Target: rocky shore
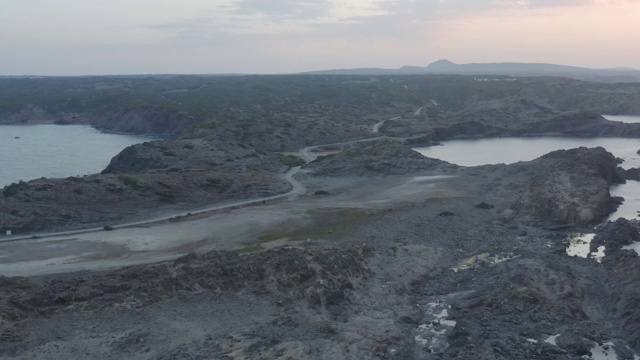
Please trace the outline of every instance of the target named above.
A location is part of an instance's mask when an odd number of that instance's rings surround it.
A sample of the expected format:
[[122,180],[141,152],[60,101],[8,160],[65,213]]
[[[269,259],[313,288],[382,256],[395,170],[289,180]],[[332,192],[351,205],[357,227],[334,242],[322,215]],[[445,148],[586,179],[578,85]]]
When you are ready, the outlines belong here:
[[284,193],[292,188],[281,176],[287,167],[283,165],[281,156],[260,152],[241,144],[199,140],[173,140],[148,142],[128,147],[115,157],[101,174],[63,179],[42,179],[18,183],[5,187],[0,198],[0,224],[18,234],[28,234],[36,232],[68,230],[107,226],[125,222],[144,220],[159,213],[210,206],[226,201],[266,197]]
[[[606,256],[601,264],[592,259],[572,258],[566,254],[564,240],[574,228],[599,222],[612,210],[607,185],[620,180],[616,159],[601,148],[558,151],[527,163],[464,168],[406,153],[409,149],[398,142],[384,141],[357,146],[310,164],[308,178],[345,177],[344,166],[351,164],[354,178],[395,176],[398,172],[420,176],[453,175],[466,191],[464,196],[436,198],[429,201],[365,210],[355,223],[338,233],[330,233],[272,250],[246,253],[217,251],[190,254],[168,263],[130,267],[106,272],[86,272],[28,278],[2,278],[2,356],[6,358],[44,357],[139,358],[359,358],[578,359],[605,342],[623,359],[631,359],[638,342],[636,320],[638,310],[633,279],[619,274],[636,271],[639,259],[633,250],[621,250],[619,239],[640,238],[635,221],[601,226],[596,244],[607,244]],[[396,165],[380,168],[370,166],[373,153],[382,162]],[[540,224],[564,224],[569,232],[550,230]],[[544,169],[545,178],[536,177]]]
[[[30,122],[36,114],[41,121],[75,123],[84,121],[109,131],[163,135],[165,139],[131,146],[116,156],[101,174],[63,179],[42,179],[6,186],[0,195],[0,225],[38,237],[0,244],[0,310],[0,357],[8,359],[210,359],[596,359],[595,354],[616,354],[618,359],[633,359],[640,351],[640,259],[628,246],[640,239],[640,224],[635,220],[604,221],[622,200],[611,197],[609,187],[633,178],[605,148],[584,148],[556,151],[525,163],[464,167],[421,156],[409,147],[453,138],[550,135],[638,137],[640,125],[611,122],[598,115],[608,110],[631,114],[640,107],[635,85],[600,85],[557,79],[522,79],[508,83],[475,83],[465,77],[414,77],[370,79],[334,77],[194,79],[184,77],[165,83],[152,79],[82,79],[68,92],[74,101],[38,105],[36,98],[12,96],[23,104],[0,109],[0,123]],[[286,193],[298,186],[290,197],[162,223],[113,230],[112,225],[153,218],[168,213]],[[569,239],[584,232],[595,232],[587,257],[568,256]],[[103,228],[90,236],[39,237],[39,233],[94,227]],[[318,158],[304,165],[302,147],[327,144],[317,149]],[[11,276],[12,263],[33,271],[37,276]],[[153,247],[165,231],[174,242]],[[61,264],[72,266],[68,272],[49,271]],[[138,256],[146,261],[137,265],[125,262]]]

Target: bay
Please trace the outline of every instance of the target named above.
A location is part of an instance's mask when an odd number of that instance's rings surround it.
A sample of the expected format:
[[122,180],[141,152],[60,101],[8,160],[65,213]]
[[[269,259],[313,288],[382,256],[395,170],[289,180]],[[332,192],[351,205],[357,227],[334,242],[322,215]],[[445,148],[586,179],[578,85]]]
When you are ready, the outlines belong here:
[[531,138],[495,138],[472,140],[459,140],[445,141],[439,146],[413,148],[424,156],[444,160],[461,166],[472,166],[503,163],[508,164],[520,161],[529,161],[556,150],[582,147],[603,147],[616,156],[625,161],[620,165],[624,168],[640,167],[640,155],[636,154],[640,147],[640,139],[622,138],[579,138],[557,137],[535,137]]
[[21,180],[26,181],[42,177],[51,178],[63,178],[71,176],[81,176],[100,172],[107,166],[111,159],[126,147],[134,144],[152,140],[150,137],[114,134],[108,134],[86,125],[50,125],[0,125],[0,188]]

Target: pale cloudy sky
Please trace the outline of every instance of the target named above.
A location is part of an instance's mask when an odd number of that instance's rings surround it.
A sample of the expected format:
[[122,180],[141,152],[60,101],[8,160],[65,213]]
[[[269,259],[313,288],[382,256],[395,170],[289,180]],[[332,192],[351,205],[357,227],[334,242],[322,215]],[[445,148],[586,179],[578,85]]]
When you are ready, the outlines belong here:
[[264,0],[0,0],[0,75],[36,74],[51,75],[180,73],[287,73],[321,69],[367,67],[397,68],[404,65],[424,66],[433,61],[445,58],[458,63],[515,61],[520,62],[544,62],[590,67],[640,67],[640,0]]

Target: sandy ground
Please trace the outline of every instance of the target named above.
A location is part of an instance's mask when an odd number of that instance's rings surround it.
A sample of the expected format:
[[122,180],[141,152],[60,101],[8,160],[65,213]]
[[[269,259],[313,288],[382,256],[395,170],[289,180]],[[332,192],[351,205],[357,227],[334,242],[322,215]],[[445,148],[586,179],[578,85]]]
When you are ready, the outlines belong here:
[[[220,250],[239,250],[262,243],[259,237],[280,224],[288,223],[294,226],[324,221],[311,210],[341,208],[382,209],[394,207],[399,203],[421,202],[430,199],[466,196],[462,179],[450,176],[396,176],[372,179],[356,178],[314,178],[302,175],[302,181],[307,188],[306,194],[299,195],[302,191],[295,192],[287,198],[241,208],[216,211],[212,213],[183,217],[179,220],[159,222],[142,226],[130,226],[109,231],[96,231],[63,236],[55,236],[21,240],[0,243],[0,274],[7,276],[30,276],[84,270],[95,270],[169,260],[193,251]],[[319,189],[327,191],[329,195],[318,196],[312,194]],[[278,244],[276,239],[264,246],[271,247]]]

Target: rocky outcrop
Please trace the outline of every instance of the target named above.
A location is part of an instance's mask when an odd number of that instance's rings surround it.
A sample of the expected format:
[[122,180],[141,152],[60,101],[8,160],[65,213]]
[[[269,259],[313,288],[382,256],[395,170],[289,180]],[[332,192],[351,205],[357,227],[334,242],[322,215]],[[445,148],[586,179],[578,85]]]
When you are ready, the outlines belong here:
[[505,136],[509,133],[508,129],[504,129],[497,126],[491,125],[475,120],[471,120],[469,121],[459,122],[447,127],[442,127],[433,129],[434,133],[434,138],[440,141],[461,138],[468,139],[490,137],[494,137]]
[[75,229],[141,220],[152,217],[159,211],[187,206],[191,209],[206,206],[211,206],[223,200],[239,200],[263,197],[285,193],[290,189],[290,185],[281,178],[250,170],[238,171],[233,173],[196,170],[170,169],[151,173],[118,175],[112,174],[81,177],[70,177],[66,179],[41,179],[15,184],[5,187],[0,195],[0,223],[4,229],[11,229],[17,235],[31,232]]
[[130,146],[125,149],[113,158],[110,163],[102,172],[103,174],[116,173],[141,173],[156,170],[209,170],[214,169],[241,172],[247,169],[266,170],[273,172],[277,172],[283,167],[277,155],[256,150],[244,144],[235,143],[213,140],[195,139],[193,140],[171,140],[147,142]]
[[168,137],[173,136],[200,122],[193,116],[162,108],[146,107],[119,110],[115,112],[108,112],[96,114],[91,112],[83,113],[73,113],[48,110],[34,105],[27,105],[15,111],[5,114],[0,114],[0,124],[36,124],[43,123],[63,125],[76,124],[89,124],[106,132]]
[[[541,110],[537,113],[517,112],[513,109],[502,109],[498,111],[494,109],[472,108],[457,114],[451,115],[451,119],[427,122],[409,119],[401,122],[391,122],[389,126],[384,128],[384,133],[393,136],[405,137],[408,144],[416,146],[429,146],[437,142],[455,139],[468,139],[498,137],[566,136],[571,137],[640,137],[640,124],[616,122],[608,120],[596,113],[585,111],[551,112]],[[411,136],[417,133],[423,134],[419,136]]]
[[638,220],[629,220],[622,218],[620,218],[615,221],[606,223],[599,226],[595,237],[591,242],[590,247],[592,252],[595,252],[599,246],[606,246],[610,252],[618,251],[621,247],[640,240],[640,234]]
[[170,136],[178,134],[190,127],[198,123],[197,119],[188,115],[160,108],[147,107],[149,108],[138,108],[123,110],[110,114],[98,117],[92,121],[92,125],[99,129],[110,132],[144,135],[161,136]]
[[21,107],[15,111],[0,116],[0,124],[24,124],[31,123],[52,122],[58,120],[59,118],[51,114],[41,107],[33,105],[26,105]]
[[242,255],[236,252],[214,251],[202,254],[192,254],[181,257],[171,263],[152,266],[139,266],[102,273],[77,274],[73,276],[36,279],[0,276],[0,312],[3,326],[0,330],[0,355],[6,351],[6,340],[19,341],[29,333],[22,327],[29,318],[47,315],[81,304],[88,311],[112,307],[124,299],[136,299],[128,305],[140,308],[171,298],[178,297],[182,293],[197,293],[208,291],[227,293],[246,292],[273,295],[288,303],[301,301],[305,306],[318,311],[339,307],[348,303],[348,292],[354,287],[354,283],[368,273],[367,259],[371,254],[371,248],[350,246],[338,249],[318,249],[314,251],[286,248],[256,254]]
[[594,238],[591,243],[591,250],[595,252],[598,247],[605,246],[605,255],[602,259],[602,264],[609,272],[607,283],[606,300],[614,315],[612,317],[624,331],[629,343],[637,349],[640,345],[640,290],[640,258],[635,250],[623,250],[624,246],[640,241],[640,225],[638,221],[620,218],[614,222],[608,222],[598,227]]
[[320,176],[376,176],[409,174],[427,170],[432,170],[446,172],[458,167],[444,161],[425,157],[398,141],[386,140],[358,143],[336,154],[322,157],[305,166],[306,169],[312,170],[315,175]]
[[532,136],[543,135],[558,135],[578,137],[612,136],[633,137],[640,133],[640,125],[630,124],[611,121],[607,120],[600,115],[592,112],[569,112],[544,120],[532,122],[523,129],[514,135]]
[[632,168],[628,169],[624,169],[623,171],[623,175],[626,180],[640,181],[640,169],[638,168]]
[[617,165],[616,158],[603,148],[581,148],[555,151],[530,162],[511,165],[512,170],[522,171],[528,179],[523,185],[520,197],[506,213],[512,214],[529,215],[536,219],[552,223],[589,225],[598,223],[615,209],[615,203],[609,195],[609,185],[616,183],[624,183],[624,179]]

